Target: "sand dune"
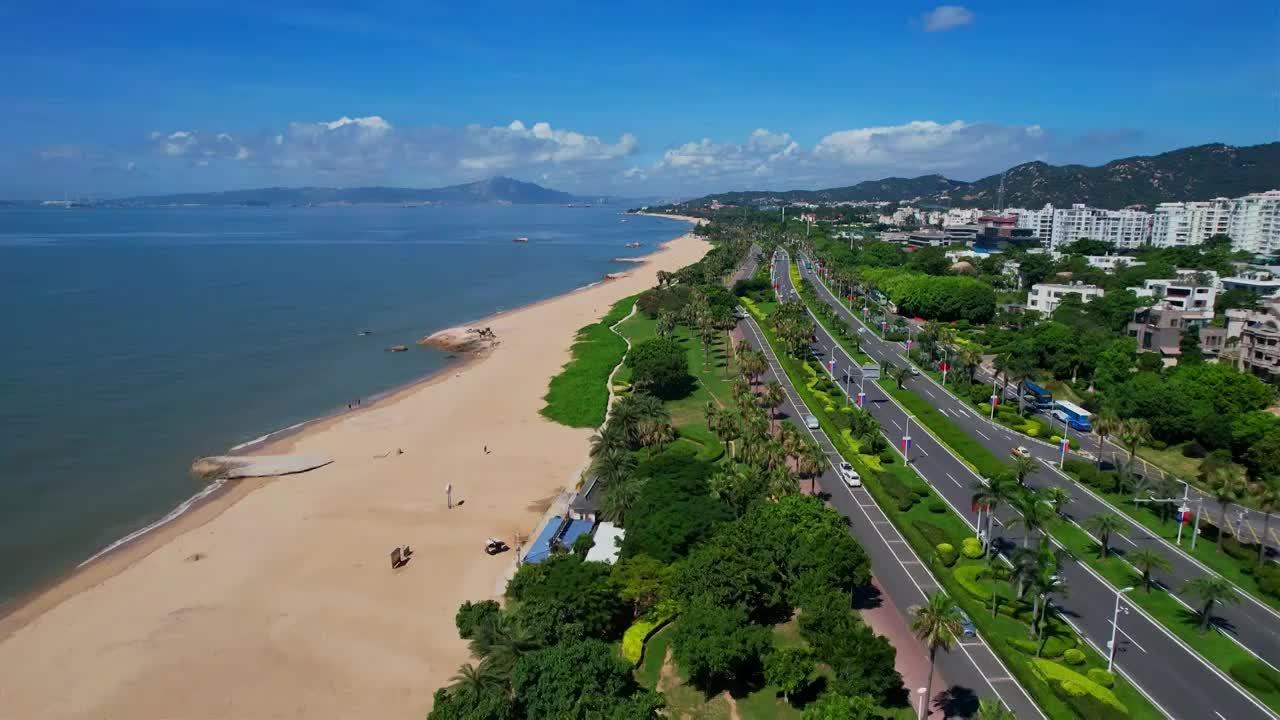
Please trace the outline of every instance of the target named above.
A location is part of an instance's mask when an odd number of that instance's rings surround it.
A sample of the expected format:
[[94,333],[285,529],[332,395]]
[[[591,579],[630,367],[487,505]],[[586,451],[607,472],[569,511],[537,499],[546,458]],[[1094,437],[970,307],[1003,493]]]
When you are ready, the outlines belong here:
[[[368,409],[327,421],[259,451],[324,456],[334,462],[309,473],[267,480],[246,480],[226,497],[69,578],[0,623],[0,717],[147,720],[153,718],[422,718],[432,695],[469,656],[453,625],[454,611],[463,600],[491,597],[512,556],[489,557],[482,552],[483,538],[532,531],[539,503],[575,481],[584,463],[589,431],[558,426],[538,416],[549,379],[566,360],[575,329],[603,316],[613,301],[654,285],[656,270],[672,271],[697,260],[710,246],[688,234],[670,243],[623,278],[474,324],[491,327],[502,341],[490,354]],[[387,552],[407,542],[417,551],[408,566],[392,573]],[[462,506],[446,510],[444,488],[449,482]]]

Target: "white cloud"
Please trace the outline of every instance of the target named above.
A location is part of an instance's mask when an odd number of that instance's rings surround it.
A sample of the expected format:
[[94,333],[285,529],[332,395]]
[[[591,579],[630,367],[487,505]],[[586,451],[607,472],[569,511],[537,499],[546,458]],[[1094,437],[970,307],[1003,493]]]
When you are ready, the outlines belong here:
[[846,129],[827,134],[811,148],[803,147],[788,134],[759,129],[752,132],[744,143],[718,142],[708,138],[673,146],[646,170],[626,173],[624,177],[672,185],[693,190],[715,190],[834,186],[893,175],[944,173],[966,179],[984,175],[1042,154],[1049,138],[1041,126],[1005,126],[956,120],[950,122],[914,121],[898,125]]
[[639,144],[634,134],[624,133],[614,142],[540,121],[528,126],[518,119],[500,128],[475,125],[460,128],[438,127],[397,127],[379,115],[314,122],[293,122],[282,130],[244,137],[233,133],[186,130],[151,133],[148,137],[154,151],[168,158],[183,159],[196,167],[215,166],[213,161],[289,171],[321,171],[354,182],[392,175],[421,174],[458,180],[501,173],[539,170],[544,166],[569,167],[607,166],[610,171],[618,170],[622,159],[632,154]]
[[971,24],[974,16],[972,12],[962,6],[954,5],[942,5],[925,14],[923,19],[925,32],[942,32]]

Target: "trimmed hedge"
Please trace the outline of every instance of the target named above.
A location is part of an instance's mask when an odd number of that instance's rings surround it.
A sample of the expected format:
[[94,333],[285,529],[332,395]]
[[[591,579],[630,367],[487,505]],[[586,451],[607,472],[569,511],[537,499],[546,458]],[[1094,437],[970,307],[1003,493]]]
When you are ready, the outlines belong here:
[[946,513],[948,509],[944,502],[936,498],[930,500],[927,506],[928,511],[932,513],[939,514]]
[[1280,672],[1278,672],[1262,661],[1253,659],[1237,662],[1229,671],[1231,676],[1247,688],[1256,692],[1265,693],[1280,691]]
[[1068,664],[1074,666],[1082,665],[1085,661],[1085,654],[1077,648],[1071,648],[1063,651],[1063,660]]
[[1041,640],[1021,639],[1010,640],[1010,644],[1022,652],[1035,656],[1038,650],[1042,658],[1060,658],[1069,653],[1078,653],[1083,659],[1083,653],[1075,647],[1075,641],[1058,635],[1050,635],[1044,642],[1043,648],[1041,648]]
[[979,564],[967,564],[955,569],[952,574],[957,583],[972,597],[985,603],[990,603],[992,595],[990,583],[983,579],[985,567]]
[[958,552],[952,544],[948,543],[941,543],[936,546],[936,556],[943,565],[948,568],[954,566],[958,559]]
[[1098,668],[1090,668],[1086,674],[1089,679],[1106,688],[1110,688],[1114,687],[1115,679],[1114,673]]
[[1111,690],[1060,664],[1039,658],[1031,660],[1032,666],[1049,684],[1058,696],[1068,703],[1079,716],[1091,720],[1123,720],[1129,717],[1129,712]]
[[983,556],[984,552],[981,542],[976,537],[966,537],[962,542],[961,552],[963,556],[969,559],[977,559]]
[[942,544],[946,544],[950,545],[952,541],[947,532],[940,527],[929,522],[917,519],[912,519],[912,525],[926,540],[930,545],[936,547]]

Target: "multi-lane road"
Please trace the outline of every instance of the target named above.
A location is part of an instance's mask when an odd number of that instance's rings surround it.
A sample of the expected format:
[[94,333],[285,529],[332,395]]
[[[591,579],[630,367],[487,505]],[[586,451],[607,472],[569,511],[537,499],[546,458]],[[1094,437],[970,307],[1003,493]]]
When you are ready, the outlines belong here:
[[[1058,486],[1068,491],[1073,499],[1063,508],[1069,518],[1078,523],[1100,513],[1114,513],[1125,521],[1125,530],[1113,536],[1112,543],[1119,555],[1141,548],[1151,548],[1161,553],[1171,563],[1170,571],[1156,570],[1153,574],[1157,581],[1179,596],[1187,581],[1208,574],[1210,570],[1172,544],[1132,520],[1085,487],[1056,469],[1061,451],[1051,445],[1037,442],[989,420],[962,400],[948,392],[931,377],[923,374],[907,381],[906,386],[924,397],[974,439],[999,457],[1008,455],[1013,446],[1025,446],[1044,467],[1032,477],[1031,484],[1038,487]],[[1243,593],[1241,603],[1216,608],[1215,613],[1222,631],[1257,656],[1274,665],[1280,665],[1280,615],[1268,605]],[[880,362],[891,361],[900,365],[908,363],[904,344],[882,340],[868,329],[862,334],[864,351]],[[800,272],[813,286],[819,298],[836,311],[843,320],[855,327],[866,327],[802,262]],[[1196,603],[1196,598],[1190,596],[1181,598],[1189,611]],[[790,288],[790,275],[782,280]],[[1185,543],[1192,541],[1188,531]]]
[[[1276,717],[1226,675],[1203,660],[1194,651],[1136,608],[1120,618],[1116,656],[1116,668],[1167,715],[1178,718],[1261,718]],[[1082,563],[1069,563],[1062,573],[1071,594],[1053,600],[1060,613],[1098,652],[1106,655],[1116,590]],[[977,516],[969,511],[974,486],[981,479],[945,446],[913,421],[910,433],[914,441],[908,458],[914,469],[976,530]],[[1015,444],[1029,444],[1000,434],[947,393],[921,376],[910,383],[960,425],[982,430],[993,451],[1005,453]],[[873,383],[865,383],[866,407],[878,419],[890,444],[896,447],[907,426],[908,413]],[[817,344],[836,361],[836,384],[855,393],[860,379],[859,367],[819,323],[815,323]],[[862,350],[879,362],[902,362],[901,346],[882,341],[867,331]],[[786,254],[779,252],[774,260],[773,274],[783,296],[793,293]],[[1020,530],[1004,527],[1000,534],[1010,542],[1020,543]],[[1047,470],[1037,473],[1040,483],[1064,479]],[[1013,514],[1008,509],[997,513],[997,522],[1004,525]],[[846,320],[857,325],[858,319],[846,311]],[[1088,496],[1073,485],[1072,495]],[[850,382],[845,382],[845,373],[851,373]]]

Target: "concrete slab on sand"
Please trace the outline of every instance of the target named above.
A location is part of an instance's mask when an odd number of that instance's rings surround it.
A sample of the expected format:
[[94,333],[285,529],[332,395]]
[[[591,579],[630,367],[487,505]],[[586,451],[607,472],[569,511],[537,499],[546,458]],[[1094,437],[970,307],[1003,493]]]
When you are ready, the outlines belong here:
[[193,465],[193,473],[203,476],[209,476],[233,479],[277,476],[301,473],[330,464],[333,460],[325,456],[290,454],[284,455],[239,456],[213,456],[202,458]]

